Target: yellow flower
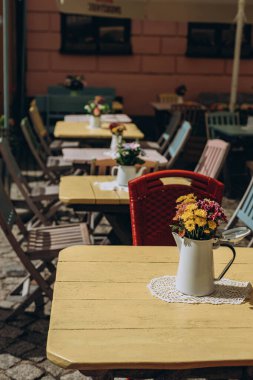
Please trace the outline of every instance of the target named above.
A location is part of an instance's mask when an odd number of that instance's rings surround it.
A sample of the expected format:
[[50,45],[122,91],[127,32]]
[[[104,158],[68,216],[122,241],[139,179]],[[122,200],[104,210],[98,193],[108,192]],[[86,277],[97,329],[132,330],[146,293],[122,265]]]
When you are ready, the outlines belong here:
[[216,222],[211,220],[209,221],[208,222],[208,226],[211,230],[215,230],[217,226]]
[[183,221],[187,221],[188,219],[192,219],[193,217],[193,216],[192,212],[188,211],[184,212],[181,216],[181,218]]
[[179,196],[181,197],[177,198],[176,203],[179,203],[186,199],[186,196]]
[[186,207],[187,212],[188,211],[192,211],[197,209],[197,204],[195,203],[190,203],[192,204],[188,204]]
[[209,234],[210,232],[210,230],[206,229],[204,231],[205,234]]
[[200,227],[206,226],[205,225],[207,222],[205,218],[197,217],[195,219],[195,223]]
[[198,209],[194,211],[194,213],[195,215],[200,217],[202,218],[206,218],[207,214],[207,213],[206,211],[201,209]]
[[195,224],[193,219],[189,219],[191,220],[187,220],[185,223],[185,229],[190,232],[192,232],[195,228]]
[[178,199],[177,197],[176,203],[179,203],[185,201],[184,203],[187,203],[192,202],[196,200],[196,196],[192,193],[189,194],[181,196]]

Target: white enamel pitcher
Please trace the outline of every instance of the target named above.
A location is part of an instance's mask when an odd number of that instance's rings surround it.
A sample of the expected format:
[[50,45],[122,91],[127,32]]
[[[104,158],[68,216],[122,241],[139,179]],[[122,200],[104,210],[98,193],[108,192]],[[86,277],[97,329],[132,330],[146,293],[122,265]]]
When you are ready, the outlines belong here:
[[141,167],[137,172],[135,166],[130,166],[120,165],[118,166],[113,166],[111,172],[112,176],[118,175],[117,176],[116,181],[119,186],[128,186],[128,181],[142,175],[144,172],[146,168],[145,166]]
[[[173,232],[172,233],[178,247],[180,256],[178,269],[176,277],[176,289],[182,293],[187,295],[198,296],[203,296],[211,294],[214,290],[214,280],[220,280],[231,266],[235,258],[236,254],[234,247],[229,242],[233,243],[237,242],[250,233],[250,230],[244,227],[240,227],[225,231],[221,236],[221,238],[206,240],[195,240],[187,238],[182,238],[177,234]],[[232,257],[218,277],[214,278],[213,250],[220,246],[227,246],[232,252]]]

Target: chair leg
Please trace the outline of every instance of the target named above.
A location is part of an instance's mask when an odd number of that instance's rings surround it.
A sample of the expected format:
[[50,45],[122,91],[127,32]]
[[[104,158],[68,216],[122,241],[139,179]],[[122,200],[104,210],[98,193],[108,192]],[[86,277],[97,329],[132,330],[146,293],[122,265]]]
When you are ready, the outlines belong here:
[[32,302],[36,302],[36,299],[41,297],[42,295],[41,290],[38,285],[36,287],[32,292],[32,293],[28,295],[24,301],[16,308],[10,312],[10,313],[5,319],[6,322],[15,318],[19,315],[24,312],[24,311]]
[[[6,320],[14,319],[16,317],[20,314],[33,302],[35,303],[35,313],[41,316],[44,316],[44,304],[43,289],[41,289],[39,285],[35,284],[31,284],[32,280],[33,280],[33,276],[27,275],[18,285],[11,293],[11,294],[8,298],[21,303],[13,310],[10,313],[5,319]],[[50,262],[43,262],[36,267],[36,269],[39,273],[46,268],[51,272],[47,280],[42,279],[49,287],[54,282],[55,278],[55,266]],[[47,297],[49,292],[46,292]],[[51,299],[51,297],[48,298]]]

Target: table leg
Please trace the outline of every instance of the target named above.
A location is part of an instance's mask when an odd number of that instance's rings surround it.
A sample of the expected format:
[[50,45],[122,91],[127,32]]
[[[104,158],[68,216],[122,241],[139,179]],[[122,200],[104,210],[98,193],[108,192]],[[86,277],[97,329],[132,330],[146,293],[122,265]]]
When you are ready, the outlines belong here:
[[104,213],[105,216],[108,221],[111,224],[112,228],[112,232],[108,235],[109,239],[113,245],[120,245],[118,244],[127,245],[132,245],[131,223],[130,219],[130,215],[127,213],[122,213],[117,214],[113,213]]

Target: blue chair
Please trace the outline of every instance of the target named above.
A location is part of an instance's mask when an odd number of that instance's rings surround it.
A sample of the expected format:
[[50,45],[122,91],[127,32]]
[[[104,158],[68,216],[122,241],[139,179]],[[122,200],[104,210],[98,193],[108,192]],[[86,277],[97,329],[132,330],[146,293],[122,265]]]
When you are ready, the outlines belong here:
[[168,169],[172,168],[179,155],[182,151],[187,141],[190,136],[191,132],[192,129],[190,124],[188,121],[184,121],[177,131],[175,136],[170,144],[166,150],[162,155],[168,159],[167,168]]
[[[226,230],[228,229],[235,224],[238,220],[244,223],[247,227],[251,229],[251,234],[252,236],[253,224],[253,176],[244,194],[235,211],[225,228]],[[253,242],[253,236],[248,244],[248,247],[252,246]]]

